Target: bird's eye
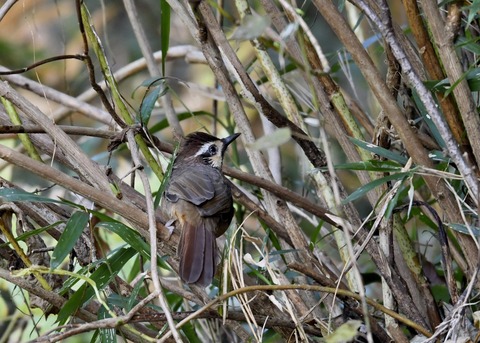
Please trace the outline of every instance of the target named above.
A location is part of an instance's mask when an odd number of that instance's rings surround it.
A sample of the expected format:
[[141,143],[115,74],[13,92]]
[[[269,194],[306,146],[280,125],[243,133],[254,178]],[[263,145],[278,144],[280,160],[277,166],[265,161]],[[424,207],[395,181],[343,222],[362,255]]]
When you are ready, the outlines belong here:
[[213,145],[210,146],[208,150],[209,154],[213,156],[214,155],[217,153],[217,146],[213,144]]

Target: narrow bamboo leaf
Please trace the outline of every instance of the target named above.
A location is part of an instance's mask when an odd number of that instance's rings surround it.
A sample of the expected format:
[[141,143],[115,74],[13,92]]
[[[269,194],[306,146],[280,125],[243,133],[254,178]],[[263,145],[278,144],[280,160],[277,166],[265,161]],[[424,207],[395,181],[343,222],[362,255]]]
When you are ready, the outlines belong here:
[[[115,233],[145,258],[145,259],[150,260],[151,257],[150,252],[150,245],[146,243],[142,236],[137,232],[120,222],[101,222],[96,225],[98,227],[102,227],[110,231]],[[168,265],[163,258],[157,257],[157,262],[159,266],[165,269],[169,270],[171,269]]]
[[478,43],[480,39],[479,37],[469,38],[465,36],[462,36],[458,37],[455,45],[456,47],[463,48],[472,52],[476,54],[480,54],[480,47]]
[[100,222],[95,226],[103,228],[115,233],[134,249],[138,252],[145,258],[149,260],[150,258],[150,247],[144,240],[141,235],[124,224],[120,222]]
[[161,85],[165,83],[165,78],[163,77],[154,76],[156,77],[151,77],[146,79],[142,81],[143,82],[136,87],[135,87],[131,95],[132,98],[136,97],[135,96],[136,91],[140,88],[144,87],[148,89],[147,90],[156,86]]
[[277,147],[289,141],[291,137],[291,132],[290,128],[281,128],[276,130],[272,133],[268,135],[262,137],[258,139],[253,143],[248,145],[249,148],[256,150],[267,149]]
[[360,187],[341,202],[345,204],[361,197],[370,191],[382,184],[389,181],[403,179],[411,174],[407,172],[399,172],[401,173],[392,174],[375,180],[367,184]]
[[164,177],[160,185],[155,198],[154,201],[154,208],[156,209],[160,204],[162,197],[162,196],[169,181],[173,167],[174,160],[175,160],[179,145],[177,144],[171,158],[170,162],[164,175]]
[[414,91],[412,96],[414,101],[422,116],[425,123],[426,123],[436,142],[441,148],[445,147],[445,142],[442,137],[437,128],[431,117],[431,116],[427,111],[425,107],[415,91]]
[[[63,223],[63,221],[59,221],[50,225],[26,232],[15,238],[17,242],[22,241],[24,241],[29,237],[37,235],[52,228],[57,226],[62,223]],[[0,248],[4,247],[9,245],[8,241],[7,243],[1,244],[0,243]]]
[[2,188],[0,191],[0,198],[6,201],[13,202],[42,202],[62,204],[62,201],[57,200],[31,193],[25,191],[21,189],[11,188]]
[[371,160],[369,161],[365,161],[349,163],[336,165],[334,166],[336,170],[361,170],[368,171],[389,172],[394,172],[399,171],[403,168],[401,165],[393,161],[385,161]]
[[[98,267],[89,277],[95,282],[98,289],[102,289],[113,280],[113,279],[125,265],[137,252],[132,248],[121,247],[113,252],[108,258],[107,262]],[[57,319],[58,323],[61,325],[65,324],[71,315],[92,298],[95,294],[94,289],[87,284],[85,282],[70,298],[59,311]]]
[[137,282],[134,287],[128,299],[128,301],[126,305],[126,311],[129,312],[138,302],[137,297],[143,285],[144,276],[141,277],[141,278],[137,280]]
[[385,158],[389,160],[394,161],[402,165],[405,165],[407,161],[406,157],[399,154],[370,143],[351,137],[348,138],[356,145],[366,150]]
[[[455,223],[452,223],[448,224],[449,227],[458,232],[460,232],[467,235],[470,235],[470,231],[469,231],[467,226],[463,224]],[[479,237],[480,235],[480,228],[476,227],[471,225],[470,228],[474,236]]]
[[90,340],[90,343],[96,343],[97,341],[97,339],[99,335],[99,329],[95,330],[95,331]]
[[70,253],[72,250],[76,242],[82,233],[89,220],[89,214],[85,212],[75,211],[72,215],[66,224],[65,229],[58,241],[58,242],[53,252],[50,264],[50,268],[53,269],[57,268]]
[[[106,329],[104,328],[99,330],[100,338],[100,342],[103,343],[116,343],[117,341],[115,329],[109,328],[111,329]],[[111,318],[111,316],[106,309],[102,306],[99,310],[97,315],[99,320],[109,318]],[[111,302],[109,301],[107,303],[111,308]]]
[[389,202],[386,210],[384,216],[385,219],[389,219],[390,218],[393,211],[397,205],[397,203],[398,203],[402,193],[400,189],[399,191],[397,191],[395,195]]
[[152,89],[148,91],[141,104],[140,109],[140,121],[144,126],[148,125],[149,120],[155,104],[159,97],[163,96],[167,92],[167,88],[164,84],[164,86],[156,86]]
[[182,326],[181,330],[185,335],[187,337],[187,341],[191,343],[202,343],[202,340],[199,339],[199,336],[191,322],[188,322],[187,325]]
[[161,19],[161,40],[162,62],[162,75],[165,76],[166,72],[165,66],[167,58],[166,57],[168,52],[169,46],[171,14],[171,10],[170,6],[166,0],[160,0],[161,16],[160,21]]

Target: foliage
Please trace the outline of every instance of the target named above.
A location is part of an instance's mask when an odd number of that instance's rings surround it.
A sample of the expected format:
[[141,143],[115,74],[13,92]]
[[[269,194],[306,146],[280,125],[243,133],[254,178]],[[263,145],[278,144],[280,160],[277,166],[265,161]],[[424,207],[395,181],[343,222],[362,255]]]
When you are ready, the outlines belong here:
[[[0,342],[48,341],[135,342],[158,341],[302,341],[341,342],[364,339],[368,341],[475,340],[478,333],[478,225],[480,142],[478,39],[480,1],[407,1],[399,2],[314,0],[293,5],[285,0],[233,1],[229,2],[164,0],[136,2],[52,1],[6,2],[0,7],[0,64],[0,138]],[[176,251],[179,235],[161,215],[161,195],[170,175],[175,144],[186,134],[201,129],[222,138],[239,131],[242,135],[228,150],[223,172],[232,182],[236,217],[226,234],[219,238],[219,269],[212,285],[206,288],[183,284],[177,276],[178,262]]]

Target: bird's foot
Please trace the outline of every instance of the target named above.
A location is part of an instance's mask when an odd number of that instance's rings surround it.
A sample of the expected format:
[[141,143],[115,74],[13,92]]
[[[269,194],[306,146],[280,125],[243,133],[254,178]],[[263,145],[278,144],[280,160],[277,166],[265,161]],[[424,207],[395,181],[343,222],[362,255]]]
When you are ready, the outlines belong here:
[[170,236],[172,234],[175,228],[173,224],[174,224],[175,220],[176,219],[172,219],[168,221],[165,224],[165,226],[169,232]]

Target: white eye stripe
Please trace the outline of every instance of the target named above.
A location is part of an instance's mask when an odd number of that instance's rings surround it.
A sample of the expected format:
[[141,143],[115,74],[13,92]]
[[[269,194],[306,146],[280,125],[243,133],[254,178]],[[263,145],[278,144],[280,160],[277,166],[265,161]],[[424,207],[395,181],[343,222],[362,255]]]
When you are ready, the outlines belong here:
[[196,156],[198,156],[202,155],[207,152],[209,148],[212,144],[213,143],[206,143],[202,145],[202,146],[195,155]]
[[[221,148],[217,142],[209,142],[211,143],[206,143],[202,145],[202,146],[197,152],[195,155],[195,156],[199,156],[209,153],[210,148],[213,146],[217,149],[216,150],[214,153],[214,154],[218,154],[216,153],[221,150],[219,149]],[[212,152],[213,151],[210,151],[210,155]]]

